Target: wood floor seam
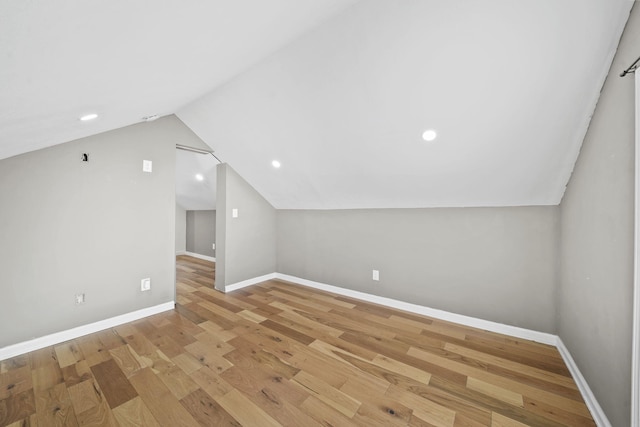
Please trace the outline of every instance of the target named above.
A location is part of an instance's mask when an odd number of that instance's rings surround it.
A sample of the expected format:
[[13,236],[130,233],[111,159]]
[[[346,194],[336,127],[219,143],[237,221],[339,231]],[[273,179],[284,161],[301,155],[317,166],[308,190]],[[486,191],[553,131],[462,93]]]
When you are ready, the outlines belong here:
[[0,426],[293,426],[443,426],[447,427],[596,426],[564,361],[555,347],[460,325],[277,280],[269,280],[226,294],[214,290],[215,263],[181,254],[177,257],[175,309],[19,356],[0,361]]

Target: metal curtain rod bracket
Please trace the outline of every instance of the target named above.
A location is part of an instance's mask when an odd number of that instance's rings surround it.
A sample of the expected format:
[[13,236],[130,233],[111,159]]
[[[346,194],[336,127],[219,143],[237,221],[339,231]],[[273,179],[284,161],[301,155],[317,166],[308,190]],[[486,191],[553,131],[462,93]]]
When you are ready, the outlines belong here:
[[213,156],[218,162],[222,164],[223,162],[215,155],[213,151],[209,150],[207,150],[191,147],[179,144],[176,144],[176,149],[193,152],[200,154],[209,154]]
[[640,67],[639,61],[640,63],[640,57],[634,61],[631,65],[620,74],[620,77],[624,77],[628,74],[633,73]]

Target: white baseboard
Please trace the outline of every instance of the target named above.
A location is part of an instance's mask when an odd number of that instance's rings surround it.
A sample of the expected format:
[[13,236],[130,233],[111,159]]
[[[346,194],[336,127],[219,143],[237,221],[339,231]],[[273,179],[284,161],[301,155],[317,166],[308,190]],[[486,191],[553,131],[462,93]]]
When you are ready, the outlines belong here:
[[0,360],[11,358],[26,353],[74,339],[82,336],[100,331],[166,311],[175,309],[175,301],[171,301],[165,303],[95,322],[30,340],[5,347],[0,349]]
[[524,339],[555,346],[561,355],[580,391],[582,396],[598,427],[611,427],[611,425],[571,355],[559,336],[551,334],[503,324],[448,312],[362,292],[351,290],[275,272],[275,278],[313,288],[374,303],[463,325]]
[[284,274],[276,273],[275,278],[337,294],[354,298],[414,313],[480,329],[507,335],[550,345],[555,345],[558,336],[551,334],[527,329],[471,317],[397,300],[361,292],[321,283]]
[[277,274],[278,273],[271,273],[265,275],[249,279],[229,285],[225,286],[224,292],[226,293],[240,289],[246,287],[259,283],[269,280],[275,279]]
[[212,262],[216,262],[216,258],[195,253],[186,251],[185,251],[180,255],[185,255],[204,260],[210,261]]
[[[265,275],[249,279],[226,286],[224,292],[229,292],[269,280],[278,279],[321,290],[410,312],[489,331],[556,346],[573,377],[598,427],[611,427],[610,423],[572,357],[569,351],[559,337],[555,335],[502,324],[448,312],[388,298],[326,284],[279,273],[271,273]],[[166,311],[174,309],[175,301],[165,303],[110,318],[5,347],[0,349],[0,360],[3,360],[113,327]],[[195,256],[190,253],[185,254]]]
[[561,355],[580,391],[584,400],[598,427],[611,427],[610,423],[572,357],[570,353],[558,335],[551,334],[503,324],[448,312],[405,302],[330,285],[275,272],[275,278],[309,287],[378,304],[459,324],[541,343],[555,346]]
[[573,359],[569,351],[559,336],[556,339],[556,346],[571,374],[592,416],[598,427],[611,427],[611,424],[596,399],[587,382],[581,373],[577,365]]
[[180,251],[176,251],[176,256],[185,255],[187,254],[187,251],[186,250],[182,250]]

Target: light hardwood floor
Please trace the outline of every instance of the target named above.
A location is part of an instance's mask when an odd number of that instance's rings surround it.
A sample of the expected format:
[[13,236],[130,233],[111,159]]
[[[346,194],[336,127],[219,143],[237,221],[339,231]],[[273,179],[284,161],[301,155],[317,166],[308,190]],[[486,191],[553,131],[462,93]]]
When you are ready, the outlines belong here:
[[175,310],[0,362],[0,426],[142,425],[147,426],[277,426],[350,425],[373,426],[403,425],[418,426],[530,426],[595,425],[559,353],[553,347],[477,330],[291,284],[270,281],[225,295],[212,289],[214,264],[185,256],[178,257],[177,305]]

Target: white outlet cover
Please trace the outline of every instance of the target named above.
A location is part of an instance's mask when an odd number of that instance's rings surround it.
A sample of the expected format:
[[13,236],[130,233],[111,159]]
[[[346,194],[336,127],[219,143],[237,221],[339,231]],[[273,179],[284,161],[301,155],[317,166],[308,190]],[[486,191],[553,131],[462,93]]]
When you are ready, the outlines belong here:
[[215,250],[215,243],[212,244],[212,249]]
[[372,279],[375,281],[379,281],[379,271],[377,270],[373,270],[372,273]]
[[232,208],[232,216],[233,218],[237,218],[238,216],[238,209],[234,208],[233,210]]
[[76,304],[83,304],[85,301],[85,294],[83,293],[81,294],[76,294],[75,297]]
[[151,286],[151,280],[150,278],[146,278],[141,280],[141,291],[146,291],[150,290]]
[[143,160],[143,171],[146,172],[151,173],[152,171],[152,161],[148,160]]

